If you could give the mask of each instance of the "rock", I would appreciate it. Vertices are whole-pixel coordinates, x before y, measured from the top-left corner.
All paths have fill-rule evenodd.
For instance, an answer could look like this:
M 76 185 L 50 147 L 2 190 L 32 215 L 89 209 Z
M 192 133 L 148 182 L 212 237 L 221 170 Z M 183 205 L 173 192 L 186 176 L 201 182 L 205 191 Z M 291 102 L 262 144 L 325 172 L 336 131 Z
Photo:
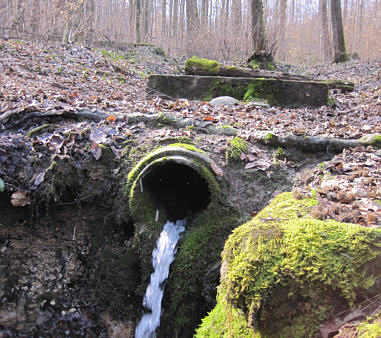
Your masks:
M 230 96 L 221 96 L 213 99 L 209 102 L 210 104 L 218 106 L 223 105 L 233 105 L 238 103 L 239 101 L 236 99 Z
M 277 106 L 294 108 L 299 107 L 320 107 L 328 104 L 328 88 L 327 83 L 311 81 L 301 81 L 267 78 L 250 78 L 211 76 L 200 76 L 184 75 L 180 76 L 166 75 L 151 75 L 148 80 L 147 87 L 147 96 L 152 97 L 161 96 L 175 98 L 186 98 L 192 100 L 206 100 L 211 97 L 224 96 L 232 96 L 236 99 L 245 101 L 262 100 L 267 101 L 270 105 Z
M 222 254 L 223 260 L 221 283 L 218 288 L 217 307 L 203 320 L 203 324 L 197 331 L 196 337 L 205 337 L 204 333 L 210 331 L 212 324 L 214 332 L 222 332 L 228 329 L 225 318 L 229 315 L 233 327 L 232 336 L 245 336 L 241 333 L 251 327 L 251 334 L 279 337 L 314 337 L 319 335 L 319 325 L 326 320 L 338 317 L 343 309 L 348 309 L 357 303 L 379 295 L 381 290 L 381 231 L 352 224 L 340 223 L 334 220 L 324 221 L 312 218 L 310 213 L 316 201 L 314 198 L 294 199 L 292 193 L 283 193 L 275 197 L 271 203 L 249 222 L 236 228 L 225 244 L 225 248 Z

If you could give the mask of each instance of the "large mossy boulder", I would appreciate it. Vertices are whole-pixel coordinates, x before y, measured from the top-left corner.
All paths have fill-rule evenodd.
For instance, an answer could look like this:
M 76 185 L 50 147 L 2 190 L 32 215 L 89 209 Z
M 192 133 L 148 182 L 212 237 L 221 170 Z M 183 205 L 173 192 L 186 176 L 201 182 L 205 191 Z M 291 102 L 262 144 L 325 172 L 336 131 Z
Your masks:
M 221 283 L 218 290 L 217 305 L 204 320 L 197 332 L 197 337 L 318 337 L 320 325 L 339 312 L 381 291 L 381 230 L 367 228 L 352 224 L 317 220 L 310 217 L 309 212 L 316 203 L 316 199 L 294 199 L 291 193 L 283 193 L 275 198 L 268 206 L 249 222 L 235 229 L 227 241 L 222 256 Z

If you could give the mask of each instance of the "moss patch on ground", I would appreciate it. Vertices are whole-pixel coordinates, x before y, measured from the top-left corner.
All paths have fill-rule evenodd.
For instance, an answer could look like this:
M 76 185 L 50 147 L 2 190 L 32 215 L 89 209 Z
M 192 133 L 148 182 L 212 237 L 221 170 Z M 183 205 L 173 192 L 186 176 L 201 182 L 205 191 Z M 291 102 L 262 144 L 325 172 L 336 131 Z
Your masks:
M 255 335 L 259 337 L 304 337 L 317 335 L 320 323 L 343 307 L 351 306 L 356 301 L 356 295 L 359 290 L 366 290 L 373 286 L 377 277 L 367 274 L 364 264 L 380 257 L 381 239 L 381 231 L 350 224 L 341 223 L 334 221 L 322 221 L 311 218 L 308 213 L 317 202 L 314 198 L 295 200 L 290 192 L 279 195 L 261 212 L 251 221 L 235 229 L 227 241 L 223 253 L 223 275 L 218 294 L 218 304 L 227 304 L 218 307 L 208 316 L 224 316 L 229 319 L 225 322 L 214 319 L 216 326 L 210 330 L 230 331 L 231 336 L 237 336 L 234 327 L 238 325 L 245 333 L 247 327 L 251 328 L 247 337 Z M 202 332 L 211 320 L 206 317 L 196 336 L 203 337 Z
M 195 56 L 186 61 L 185 66 L 185 73 L 188 74 L 192 74 L 195 69 L 204 73 L 204 74 L 215 75 L 220 71 L 220 65 L 217 61 L 206 59 L 198 58 Z
M 248 142 L 238 137 L 232 138 L 234 139 L 229 140 L 229 146 L 226 153 L 226 162 L 229 163 L 235 161 L 239 161 L 240 159 L 241 154 L 247 154 L 249 150 L 249 146 Z

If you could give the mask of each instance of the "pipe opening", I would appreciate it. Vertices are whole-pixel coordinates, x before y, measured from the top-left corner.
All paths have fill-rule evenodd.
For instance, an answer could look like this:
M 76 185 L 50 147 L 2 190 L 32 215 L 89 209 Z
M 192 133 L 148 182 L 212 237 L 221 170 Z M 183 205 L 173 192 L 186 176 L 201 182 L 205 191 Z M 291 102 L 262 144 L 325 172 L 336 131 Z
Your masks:
M 166 161 L 156 165 L 146 174 L 142 180 L 143 190 L 149 193 L 158 206 L 166 210 L 169 220 L 173 221 L 190 217 L 203 210 L 208 206 L 211 200 L 211 194 L 209 190 L 207 181 L 194 169 L 186 165 L 170 161 Z

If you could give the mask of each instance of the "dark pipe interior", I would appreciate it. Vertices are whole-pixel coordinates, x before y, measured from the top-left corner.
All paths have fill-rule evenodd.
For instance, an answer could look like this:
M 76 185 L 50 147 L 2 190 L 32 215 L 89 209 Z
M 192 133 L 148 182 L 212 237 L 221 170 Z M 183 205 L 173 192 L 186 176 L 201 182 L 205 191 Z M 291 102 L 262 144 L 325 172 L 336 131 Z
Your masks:
M 166 210 L 169 218 L 172 221 L 191 216 L 204 209 L 208 206 L 211 197 L 206 180 L 195 170 L 185 165 L 174 162 L 166 162 L 155 166 L 143 180 L 143 187 L 144 191 L 149 192 L 155 201 Z

